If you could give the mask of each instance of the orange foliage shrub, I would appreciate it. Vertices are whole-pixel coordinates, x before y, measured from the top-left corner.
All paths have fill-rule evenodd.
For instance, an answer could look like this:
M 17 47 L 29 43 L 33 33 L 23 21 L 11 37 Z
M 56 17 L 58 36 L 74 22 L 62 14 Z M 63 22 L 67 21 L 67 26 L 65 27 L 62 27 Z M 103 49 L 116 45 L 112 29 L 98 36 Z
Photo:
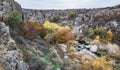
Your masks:
M 56 43 L 65 43 L 67 45 L 72 45 L 73 44 L 74 34 L 70 32 L 70 29 L 66 28 L 60 30 L 55 33 Z
M 39 35 L 40 36 L 43 38 L 44 37 L 46 33 L 45 34 L 45 30 L 42 24 L 38 23 L 31 19 L 30 19 L 28 23 L 22 25 L 22 32 L 20 34 L 23 36 L 28 39 L 32 39 L 31 40 L 35 39 L 35 37 Z

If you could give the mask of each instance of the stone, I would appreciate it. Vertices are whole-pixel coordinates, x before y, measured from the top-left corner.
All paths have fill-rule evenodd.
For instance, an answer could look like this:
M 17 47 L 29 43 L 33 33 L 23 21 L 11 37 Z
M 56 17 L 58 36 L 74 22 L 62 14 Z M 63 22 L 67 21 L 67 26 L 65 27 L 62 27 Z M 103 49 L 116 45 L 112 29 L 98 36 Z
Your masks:
M 91 45 L 90 50 L 92 52 L 97 52 L 98 48 L 99 47 L 95 45 Z
M 109 44 L 105 46 L 108 53 L 111 54 L 116 54 L 117 55 L 118 54 L 119 56 L 120 51 L 119 53 L 120 50 L 118 45 L 114 44 Z
M 25 62 L 21 61 L 19 61 L 18 66 L 18 70 L 28 70 L 28 66 L 29 67 Z
M 66 48 L 68 47 L 64 44 L 59 44 L 60 48 L 63 52 L 67 52 Z
M 1 33 L 4 34 L 7 32 L 7 28 L 6 27 L 1 29 Z
M 68 59 L 70 57 L 68 56 L 64 56 L 64 59 Z
M 84 47 L 89 49 L 91 46 L 89 45 L 84 45 L 86 46 Z
M 95 54 L 86 49 L 81 49 L 83 50 L 79 50 L 81 51 L 77 53 L 81 54 L 88 54 L 94 57 L 97 57 Z
M 0 64 L 2 64 L 2 66 L 1 67 L 5 70 L 28 70 L 28 66 L 23 60 L 22 62 L 22 57 L 18 50 L 20 49 L 17 49 L 15 41 L 11 38 L 9 30 L 9 27 L 4 24 L 5 23 L 0 22 L 0 31 L 1 29 L 0 34 L 0 42 L 1 40 L 0 47 Z
M 5 27 L 5 23 L 1 22 L 0 23 L 0 28 L 4 28 Z

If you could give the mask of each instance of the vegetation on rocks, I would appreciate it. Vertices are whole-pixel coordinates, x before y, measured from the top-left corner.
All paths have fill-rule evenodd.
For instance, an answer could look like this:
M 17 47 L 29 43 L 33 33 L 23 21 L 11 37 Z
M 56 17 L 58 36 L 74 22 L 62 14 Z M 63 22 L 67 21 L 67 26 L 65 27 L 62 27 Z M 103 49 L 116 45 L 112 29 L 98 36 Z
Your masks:
M 20 13 L 18 11 L 14 10 L 10 12 L 8 16 L 8 22 L 11 28 L 16 28 L 22 21 L 22 17 Z
M 19 11 L 14 10 L 12 7 L 16 7 L 17 9 L 16 4 L 11 7 L 5 6 L 3 4 L 4 14 L 2 13 L 0 16 L 0 20 L 6 19 L 6 14 L 8 17 L 6 22 L 9 26 L 6 26 L 3 22 L 0 22 L 0 70 L 53 70 L 120 70 L 120 31 L 119 12 L 120 14 L 119 8 L 114 8 L 110 10 L 109 7 L 106 11 L 106 8 L 101 9 L 97 9 L 91 10 L 93 9 L 73 10 L 55 10 L 51 11 L 47 10 L 28 10 L 24 9 L 22 10 L 20 15 Z M 11 33 L 13 36 L 15 40 L 14 41 L 10 35 Z M 10 0 L 10 4 L 9 6 L 14 3 Z M 6 1 L 4 2 L 9 4 L 9 1 L 5 0 Z M 10 25 L 11 30 L 12 31 L 9 31 L 9 27 Z M 0 4 L 0 6 L 2 2 L 4 4 L 3 0 L 2 0 Z M 8 12 L 11 11 L 13 12 Z

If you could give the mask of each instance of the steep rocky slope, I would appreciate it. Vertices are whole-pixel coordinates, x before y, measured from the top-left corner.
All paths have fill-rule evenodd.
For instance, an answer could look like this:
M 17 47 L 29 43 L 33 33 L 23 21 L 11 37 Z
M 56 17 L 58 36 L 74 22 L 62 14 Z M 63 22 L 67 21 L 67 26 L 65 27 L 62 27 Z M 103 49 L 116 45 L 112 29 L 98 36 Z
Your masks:
M 16 45 L 15 41 L 11 38 L 9 30 L 9 27 L 4 24 L 6 23 L 0 22 L 0 66 L 1 70 L 27 70 L 28 69 L 28 65 L 22 60 L 22 56 L 19 50 Z
M 23 9 L 18 3 L 13 0 L 0 0 L 0 22 L 1 20 L 0 24 L 0 68 L 4 70 L 113 70 L 111 69 L 119 70 L 120 68 L 120 51 L 119 47 L 120 41 L 120 12 L 120 5 L 113 7 L 102 8 L 94 9 L 79 9 L 59 10 L 41 10 Z M 47 26 L 51 28 L 49 25 L 53 25 L 57 27 L 51 27 L 57 32 L 57 28 L 66 28 L 63 26 L 68 25 L 70 25 L 72 30 L 65 35 L 68 36 L 67 38 L 72 35 L 67 35 L 73 33 L 76 39 L 78 34 L 78 39 L 86 39 L 85 41 L 75 40 L 78 42 L 71 45 L 65 45 L 65 43 L 61 43 L 53 44 L 49 43 L 46 39 L 40 37 L 37 33 L 39 31 L 39 24 L 34 25 L 36 24 L 34 23 L 39 22 L 42 24 L 44 23 L 46 19 L 47 19 L 53 22 L 57 22 L 59 25 L 50 22 Z M 97 28 L 100 25 L 102 25 L 103 31 L 112 34 L 110 37 L 114 34 L 114 38 L 111 43 L 104 44 L 97 40 L 87 40 L 86 36 L 89 34 L 84 31 L 90 28 L 88 27 L 94 28 L 94 30 L 99 31 Z M 10 22 L 7 22 L 7 18 L 9 14 L 12 10 L 16 10 L 20 12 L 22 20 L 21 25 L 16 26 L 16 29 L 11 29 L 9 33 L 9 27 L 5 25 L 5 23 L 1 23 L 5 21 L 7 25 Z M 24 32 L 25 30 L 25 35 L 28 31 L 28 36 L 30 36 L 35 34 L 36 38 L 31 40 L 24 37 Z M 52 37 L 54 42 L 54 34 L 56 33 L 52 33 L 52 30 L 50 30 L 50 36 L 48 30 L 48 35 L 49 41 Z M 29 23 L 25 28 L 25 29 L 21 30 L 21 34 L 23 33 L 23 37 L 22 34 L 20 37 L 19 33 L 20 29 L 18 28 L 24 28 L 23 24 L 26 24 Z M 34 19 L 34 21 L 30 23 L 31 22 L 27 22 L 31 19 Z M 15 41 L 11 38 L 10 33 L 11 31 L 12 36 L 15 40 Z M 84 33 L 85 35 L 80 37 L 80 36 L 79 35 L 83 35 Z M 64 30 L 60 33 L 62 33 L 66 30 Z M 41 26 L 43 27 L 45 25 L 40 25 Z M 65 39 L 67 37 L 62 38 Z M 108 30 L 111 29 L 111 31 Z M 105 34 L 106 33 L 102 34 L 105 35 Z M 99 39 L 99 37 L 96 38 Z M 104 38 L 103 36 L 103 42 Z M 30 26 L 31 23 L 31 28 Z M 35 28 L 37 29 L 32 29 Z M 63 35 L 58 35 L 61 36 Z M 112 44 L 115 43 L 117 44 Z

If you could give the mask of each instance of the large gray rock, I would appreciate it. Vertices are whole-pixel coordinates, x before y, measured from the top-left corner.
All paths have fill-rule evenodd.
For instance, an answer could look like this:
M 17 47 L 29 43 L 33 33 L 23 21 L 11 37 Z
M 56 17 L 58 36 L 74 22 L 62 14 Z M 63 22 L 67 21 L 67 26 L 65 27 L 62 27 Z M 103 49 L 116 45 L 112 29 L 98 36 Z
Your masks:
M 84 49 L 81 49 L 83 50 L 79 50 L 81 51 L 77 53 L 82 54 L 87 54 L 94 57 L 98 57 L 96 55 L 88 50 Z

